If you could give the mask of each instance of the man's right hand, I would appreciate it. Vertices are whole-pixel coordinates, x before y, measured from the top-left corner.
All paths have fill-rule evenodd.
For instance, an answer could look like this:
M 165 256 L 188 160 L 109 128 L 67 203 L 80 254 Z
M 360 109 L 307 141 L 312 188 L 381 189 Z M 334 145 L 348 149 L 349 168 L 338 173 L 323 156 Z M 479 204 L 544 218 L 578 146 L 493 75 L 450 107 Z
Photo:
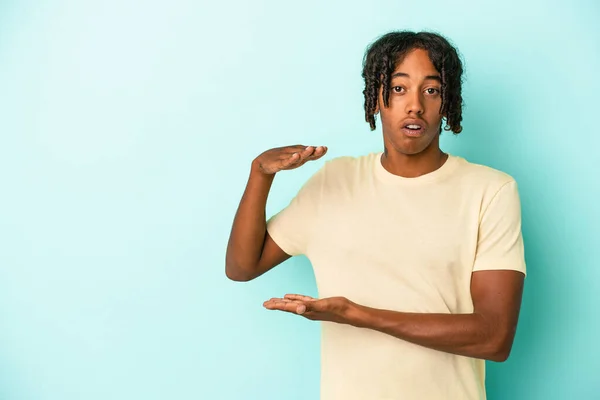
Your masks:
M 261 154 L 253 161 L 252 168 L 265 175 L 273 175 L 282 170 L 289 170 L 297 168 L 301 166 L 308 161 L 316 160 L 322 157 L 327 151 L 327 147 L 323 146 L 307 146 L 297 145 L 295 146 L 287 146 L 268 150 Z
M 264 152 L 253 160 L 251 173 L 241 201 L 235 216 L 227 247 L 226 262 L 226 276 L 235 281 L 246 281 L 256 278 L 277 265 L 290 258 L 274 241 L 267 232 L 265 210 L 268 194 L 275 175 L 278 171 L 298 168 L 308 161 L 320 159 L 327 151 L 326 146 L 304 146 L 298 145 L 271 149 Z

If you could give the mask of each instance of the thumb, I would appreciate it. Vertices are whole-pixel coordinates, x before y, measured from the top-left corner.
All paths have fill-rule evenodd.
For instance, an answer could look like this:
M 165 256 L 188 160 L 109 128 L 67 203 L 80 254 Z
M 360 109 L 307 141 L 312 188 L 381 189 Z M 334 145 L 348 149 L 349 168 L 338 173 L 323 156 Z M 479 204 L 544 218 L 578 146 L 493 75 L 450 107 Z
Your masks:
M 310 311 L 308 305 L 305 303 L 301 303 L 297 306 L 296 310 L 297 314 L 303 314 L 308 311 Z
M 298 304 L 296 311 L 299 314 L 303 314 L 307 312 L 319 312 L 326 311 L 327 302 L 322 299 L 311 301 L 305 301 Z

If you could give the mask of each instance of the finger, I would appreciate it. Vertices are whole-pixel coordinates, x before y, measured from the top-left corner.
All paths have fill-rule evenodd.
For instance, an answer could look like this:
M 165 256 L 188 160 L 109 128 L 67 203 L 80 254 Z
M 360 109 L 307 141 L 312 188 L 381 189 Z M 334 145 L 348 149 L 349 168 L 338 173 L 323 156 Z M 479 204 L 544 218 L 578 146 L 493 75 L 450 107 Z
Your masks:
M 313 146 L 302 146 L 299 150 L 297 147 L 299 146 L 290 146 L 287 150 L 296 150 L 295 152 L 291 153 L 284 154 L 284 156 L 281 160 L 279 167 L 280 170 L 289 169 L 301 166 L 307 161 L 320 158 L 321 156 L 325 154 L 326 150 L 322 150 L 324 146 L 319 146 L 321 149 L 318 157 L 315 157 L 315 154 L 317 147 Z
M 323 146 L 317 146 L 313 154 L 310 156 L 310 160 L 316 160 L 320 158 L 325 155 L 327 151 L 327 147 Z
M 286 306 L 284 305 L 288 302 L 276 301 L 271 300 L 266 302 L 262 305 L 266 308 L 271 310 L 282 309 Z
M 298 161 L 298 163 L 303 163 L 307 161 L 311 157 L 314 152 L 314 149 L 311 145 L 304 150 L 299 153 L 300 157 L 300 158 Z
M 302 165 L 308 161 L 312 159 L 314 152 L 316 148 L 313 146 L 308 146 L 304 151 L 300 153 L 300 160 L 292 165 L 298 167 Z
M 301 152 L 305 150 L 308 146 L 304 145 L 294 145 L 292 146 L 288 146 L 281 149 L 285 150 L 288 153 Z
M 263 304 L 270 303 L 284 302 L 288 302 L 292 301 L 291 299 L 281 298 L 271 298 L 263 303 Z
M 271 298 L 263 303 L 263 304 L 267 304 L 269 303 L 273 304 L 278 303 L 285 302 L 285 303 L 294 301 L 294 300 L 282 298 Z
M 294 300 L 301 301 L 315 301 L 315 299 L 309 296 L 302 295 L 298 294 L 286 294 L 284 297 L 284 299 Z
M 317 146 L 296 145 L 292 145 L 294 146 L 288 146 L 280 148 L 279 148 L 281 156 L 285 157 L 289 156 L 294 153 L 298 153 L 301 154 L 306 151 L 310 149 L 311 147 L 313 152 L 316 147 Z
M 282 168 L 287 168 L 301 161 L 301 156 L 299 152 L 297 152 L 286 158 L 282 159 L 280 166 Z
M 294 301 L 276 301 L 272 302 L 267 302 L 264 307 L 270 310 L 276 310 L 294 313 L 298 313 L 298 308 L 302 304 Z
M 305 160 L 312 156 L 317 148 L 314 146 L 304 146 L 300 148 L 294 148 L 292 152 L 284 155 L 284 159 L 287 159 L 288 156 L 291 157 L 298 153 L 299 158 L 299 161 Z
M 327 153 L 328 149 L 326 146 L 319 146 L 320 149 L 318 153 L 320 158 L 321 155 L 322 156 Z
M 310 155 L 311 154 L 307 155 L 306 151 L 301 152 L 293 153 L 291 157 L 283 162 L 281 165 L 281 169 L 289 169 L 298 167 L 304 164 L 309 159 Z
M 309 311 L 310 311 L 310 305 L 306 303 L 298 301 L 289 301 L 291 302 L 283 303 L 278 303 L 276 307 L 280 310 L 298 314 L 303 314 Z

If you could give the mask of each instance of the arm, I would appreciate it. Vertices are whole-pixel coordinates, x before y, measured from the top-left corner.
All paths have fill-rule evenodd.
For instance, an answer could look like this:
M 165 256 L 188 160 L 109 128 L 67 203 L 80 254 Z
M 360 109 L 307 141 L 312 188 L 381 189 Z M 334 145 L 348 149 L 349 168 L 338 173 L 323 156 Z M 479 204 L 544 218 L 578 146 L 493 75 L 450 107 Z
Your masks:
M 300 314 L 308 319 L 346 324 L 361 328 L 372 329 L 418 345 L 449 353 L 501 362 L 508 358 L 515 334 L 520 308 L 524 278 L 524 273 L 511 270 L 476 271 L 472 275 L 471 290 L 474 307 L 473 313 L 465 314 L 447 314 L 409 313 L 371 308 L 357 304 L 343 297 L 336 297 L 317 299 L 297 294 L 289 294 L 282 298 L 272 298 L 264 303 L 264 308 Z
M 521 213 L 517 184 L 512 180 L 502 185 L 494 194 L 483 212 L 479 227 L 477 250 L 471 276 L 471 296 L 473 304 L 473 313 L 460 315 L 440 314 L 421 314 L 399 313 L 358 307 L 356 315 L 358 324 L 414 343 L 450 353 L 496 361 L 506 360 L 511 350 L 519 315 L 525 274 L 524 248 L 521 231 Z M 505 270 L 503 266 L 509 266 L 510 270 Z
M 269 192 L 276 173 L 282 170 L 296 168 L 311 160 L 315 160 L 324 155 L 327 149 L 322 147 L 289 146 L 266 151 L 253 161 L 248 182 L 234 219 L 227 247 L 226 260 L 226 274 L 229 279 L 236 281 L 249 281 L 263 274 L 277 265 L 290 258 L 273 240 L 267 232 L 265 209 Z
M 263 303 L 267 309 L 280 310 L 300 314 L 309 319 L 336 322 L 379 331 L 422 346 L 454 354 L 497 361 L 505 361 L 510 353 L 515 333 L 520 309 L 525 274 L 524 251 L 521 229 L 520 205 L 516 183 L 511 181 L 501 187 L 489 203 L 480 223 L 476 256 L 471 275 L 471 295 L 473 303 L 473 312 L 468 314 L 439 314 L 409 313 L 377 309 L 359 305 L 343 297 L 316 299 L 300 295 L 286 295 L 284 299 L 275 298 Z M 503 266 L 511 266 L 506 271 Z
M 350 303 L 346 311 L 349 323 L 358 327 L 373 329 L 416 344 L 442 351 L 465 356 L 501 362 L 506 360 L 510 353 L 515 333 L 520 309 L 524 278 L 523 273 L 509 270 L 500 271 L 480 271 L 472 273 L 471 291 L 473 300 L 474 310 L 472 314 L 429 314 L 407 313 L 376 309 Z
M 280 249 L 275 242 L 271 239 L 266 230 L 266 220 L 265 209 L 268 196 L 275 174 L 267 175 L 260 172 L 254 162 L 247 185 L 234 219 L 227 248 L 226 259 L 226 274 L 229 279 L 236 281 L 248 281 L 261 275 L 290 257 Z

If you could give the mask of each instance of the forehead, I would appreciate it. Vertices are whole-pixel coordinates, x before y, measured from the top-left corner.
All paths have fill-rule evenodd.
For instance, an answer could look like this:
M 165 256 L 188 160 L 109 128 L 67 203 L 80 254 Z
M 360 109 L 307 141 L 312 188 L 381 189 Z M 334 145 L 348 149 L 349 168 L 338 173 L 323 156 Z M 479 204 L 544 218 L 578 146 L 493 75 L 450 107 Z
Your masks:
M 431 75 L 438 74 L 438 72 L 430 59 L 428 51 L 423 49 L 413 49 L 404 55 L 404 57 L 397 61 L 394 72 L 403 72 L 409 75 Z

